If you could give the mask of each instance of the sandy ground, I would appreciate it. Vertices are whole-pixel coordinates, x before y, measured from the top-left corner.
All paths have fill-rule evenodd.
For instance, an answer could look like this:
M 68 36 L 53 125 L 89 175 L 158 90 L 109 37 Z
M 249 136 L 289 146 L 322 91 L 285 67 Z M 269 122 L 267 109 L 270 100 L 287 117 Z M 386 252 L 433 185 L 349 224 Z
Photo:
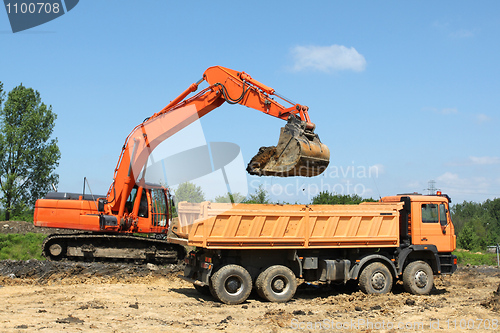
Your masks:
M 107 263 L 79 263 L 40 261 L 34 260 L 20 261 L 0 260 L 0 332 L 212 332 L 217 331 L 240 332 L 325 332 L 338 331 L 361 332 L 500 332 L 500 270 L 495 267 L 461 267 L 453 276 L 437 277 L 431 296 L 416 296 L 406 293 L 400 284 L 395 286 L 392 293 L 385 295 L 364 295 L 357 287 L 301 285 L 296 295 L 290 302 L 283 304 L 264 302 L 255 293 L 243 304 L 231 306 L 214 301 L 211 297 L 199 294 L 190 284 L 176 277 L 183 270 L 181 265 L 160 266 Z M 54 232 L 54 229 L 42 230 L 24 222 L 0 223 L 1 233 Z
M 89 267 L 65 275 L 62 271 L 42 278 L 43 274 L 22 278 L 2 275 L 0 281 L 0 332 L 211 332 L 221 330 L 233 332 L 312 332 L 331 331 L 331 327 L 339 331 L 396 332 L 438 331 L 443 332 L 500 331 L 500 294 L 496 294 L 500 283 L 500 271 L 491 267 L 462 268 L 453 275 L 437 279 L 432 294 L 428 296 L 416 296 L 405 293 L 400 285 L 396 285 L 393 293 L 379 296 L 366 295 L 355 288 L 306 286 L 300 289 L 292 301 L 285 304 L 268 303 L 253 295 L 243 304 L 235 306 L 224 305 L 207 296 L 202 296 L 189 284 L 176 277 L 177 273 L 160 273 L 161 269 L 145 274 L 146 270 L 123 274 L 102 274 L 90 273 Z

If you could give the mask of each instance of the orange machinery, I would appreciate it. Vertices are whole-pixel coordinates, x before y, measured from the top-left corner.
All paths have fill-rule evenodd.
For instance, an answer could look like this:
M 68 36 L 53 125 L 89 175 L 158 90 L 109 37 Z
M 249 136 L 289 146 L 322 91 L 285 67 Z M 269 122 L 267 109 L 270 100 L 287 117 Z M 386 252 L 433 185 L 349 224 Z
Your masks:
M 345 283 L 350 280 L 359 281 L 360 288 L 367 293 L 383 293 L 391 291 L 394 279 L 401 279 L 406 290 L 415 294 L 428 294 L 433 286 L 433 274 L 452 274 L 456 268 L 456 257 L 450 253 L 456 248 L 456 238 L 449 211 L 449 196 L 398 195 L 382 198 L 378 203 L 364 203 L 357 205 L 254 205 L 240 204 L 232 206 L 209 203 L 196 204 L 180 203 L 179 208 L 182 213 L 178 232 L 187 236 L 186 244 L 198 248 L 188 256 L 184 279 L 194 284 L 197 289 L 208 288 L 217 299 L 228 304 L 237 304 L 243 302 L 253 287 L 267 300 L 280 302 L 289 300 L 295 292 L 295 279 L 300 277 L 307 281 Z
M 164 140 L 226 102 L 246 106 L 287 121 L 282 129 L 278 145 L 274 147 L 263 147 L 247 167 L 248 173 L 267 176 L 315 176 L 324 171 L 328 165 L 330 154 L 328 149 L 314 132 L 315 126 L 310 120 L 307 107 L 292 103 L 275 93 L 273 89 L 255 80 L 244 72 L 239 72 L 218 66 L 206 69 L 201 80 L 193 84 L 164 108 L 134 128 L 125 141 L 114 174 L 114 178 L 106 197 L 69 193 L 49 193 L 46 198 L 37 200 L 35 207 L 34 222 L 35 226 L 92 231 L 99 234 L 55 235 L 47 238 L 44 244 L 44 253 L 48 258 L 77 257 L 95 258 L 102 257 L 137 258 L 127 249 L 136 247 L 141 249 L 140 259 L 171 257 L 176 250 L 182 254 L 183 249 L 162 240 L 149 240 L 132 236 L 131 233 L 151 233 L 167 235 L 170 220 L 167 190 L 160 186 L 146 184 L 143 177 L 145 165 L 152 151 Z M 188 98 L 204 80 L 209 83 L 209 87 Z M 291 106 L 285 107 L 272 98 L 277 96 Z M 117 234 L 130 234 L 119 238 Z

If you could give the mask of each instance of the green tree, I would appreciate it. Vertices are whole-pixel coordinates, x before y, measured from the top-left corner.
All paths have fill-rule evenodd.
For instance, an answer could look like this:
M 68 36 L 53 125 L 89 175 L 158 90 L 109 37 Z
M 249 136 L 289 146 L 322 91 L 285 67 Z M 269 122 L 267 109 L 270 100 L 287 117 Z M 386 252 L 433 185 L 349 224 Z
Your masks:
M 470 249 L 477 250 L 484 249 L 489 245 L 494 245 L 500 242 L 500 198 L 492 200 L 487 200 L 483 203 L 469 202 L 465 201 L 461 203 L 453 205 L 450 209 L 459 247 L 466 249 Z
M 472 224 L 468 223 L 462 228 L 462 229 L 457 238 L 458 238 L 458 246 L 463 249 L 470 250 L 474 249 L 476 245 L 477 240 L 477 236 L 474 232 Z
M 57 143 L 57 138 L 51 138 L 57 116 L 52 111 L 52 107 L 42 103 L 39 92 L 25 87 L 21 84 L 8 93 L 8 97 L 0 113 L 0 201 L 5 211 L 5 219 L 7 220 L 33 207 L 36 200 L 46 194 L 51 188 L 51 184 L 58 184 L 58 176 L 54 171 L 57 166 L 61 155 Z
M 482 205 L 482 206 L 488 214 L 487 218 L 485 220 L 486 229 L 488 237 L 487 241 L 487 245 L 495 245 L 500 243 L 500 197 L 492 200 L 488 199 Z
M 221 196 L 217 196 L 214 201 L 218 203 L 240 203 L 244 201 L 245 200 L 245 196 L 244 196 L 238 192 L 234 192 L 236 193 L 228 193 L 225 195 Z
M 480 217 L 483 213 L 483 209 L 480 203 L 470 201 L 470 202 L 465 201 L 460 204 L 454 204 L 451 208 L 451 212 L 453 221 L 457 234 L 459 234 L 463 227 L 471 220 L 475 217 Z
M 201 187 L 194 184 L 190 182 L 185 182 L 180 184 L 175 191 L 176 202 L 186 201 L 192 203 L 199 203 L 205 201 L 205 197 Z
M 330 205 L 343 204 L 358 204 L 362 202 L 375 202 L 375 200 L 371 198 L 367 199 L 364 199 L 360 196 L 356 194 L 347 195 L 337 194 L 331 193 L 327 191 L 322 191 L 317 195 L 313 198 L 311 204 L 326 204 Z
M 268 192 L 264 189 L 262 183 L 256 190 L 254 194 L 250 194 L 246 200 L 245 199 L 244 203 L 255 204 L 269 204 L 270 200 Z

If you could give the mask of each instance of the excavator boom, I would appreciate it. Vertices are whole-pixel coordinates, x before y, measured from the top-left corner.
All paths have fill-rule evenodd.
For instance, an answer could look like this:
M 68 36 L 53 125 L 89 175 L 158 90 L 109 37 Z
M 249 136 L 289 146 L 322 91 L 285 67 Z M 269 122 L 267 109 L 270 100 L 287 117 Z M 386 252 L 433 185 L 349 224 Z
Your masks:
M 275 93 L 275 90 L 257 81 L 244 72 L 239 72 L 215 65 L 205 71 L 201 80 L 193 84 L 165 107 L 136 127 L 127 138 L 115 171 L 114 181 L 107 194 L 108 212 L 118 212 L 119 217 L 125 214 L 125 202 L 137 182 L 149 156 L 159 143 L 226 102 L 230 104 L 240 104 L 288 121 L 282 129 L 277 146 L 262 147 L 248 165 L 247 170 L 250 174 L 262 176 L 278 176 L 282 177 L 299 176 L 311 177 L 321 174 L 328 166 L 330 154 L 327 146 L 322 143 L 314 132 L 315 126 L 310 120 L 307 106 L 293 104 Z M 189 98 L 187 96 L 196 91 L 199 85 L 205 80 L 210 86 Z M 291 106 L 286 107 L 276 101 L 272 96 L 280 97 Z
M 243 105 L 287 121 L 281 132 L 278 145 L 270 147 L 262 147 L 259 152 L 250 162 L 247 169 L 250 174 L 262 176 L 316 176 L 325 170 L 329 162 L 329 151 L 314 132 L 315 127 L 310 120 L 307 107 L 293 103 L 276 94 L 275 90 L 259 82 L 244 72 L 240 72 L 217 66 L 206 69 L 201 80 L 193 84 L 165 107 L 134 128 L 125 141 L 114 173 L 113 182 L 105 197 L 72 193 L 50 193 L 43 199 L 38 199 L 35 206 L 34 225 L 42 227 L 85 230 L 92 233 L 58 234 L 47 237 L 43 245 L 43 252 L 46 257 L 56 260 L 67 258 L 98 260 L 137 260 L 174 262 L 184 257 L 185 252 L 179 240 L 167 236 L 172 219 L 168 190 L 163 187 L 145 182 L 146 165 L 151 154 L 159 144 L 179 131 L 224 103 Z M 155 234 L 161 238 L 153 239 L 133 235 L 133 233 Z M 208 87 L 196 93 L 198 86 L 204 81 L 208 82 Z M 276 101 L 275 96 L 290 105 L 286 107 Z

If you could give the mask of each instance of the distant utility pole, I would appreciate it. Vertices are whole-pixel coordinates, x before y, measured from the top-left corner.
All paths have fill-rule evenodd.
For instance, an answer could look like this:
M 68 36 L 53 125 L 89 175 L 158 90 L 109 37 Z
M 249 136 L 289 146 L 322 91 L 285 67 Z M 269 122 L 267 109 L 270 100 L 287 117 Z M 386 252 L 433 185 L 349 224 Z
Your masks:
M 434 180 L 430 180 L 428 183 L 428 188 L 424 190 L 427 190 L 428 191 L 428 195 L 432 195 L 436 193 L 437 189 L 435 187 L 436 182 Z

